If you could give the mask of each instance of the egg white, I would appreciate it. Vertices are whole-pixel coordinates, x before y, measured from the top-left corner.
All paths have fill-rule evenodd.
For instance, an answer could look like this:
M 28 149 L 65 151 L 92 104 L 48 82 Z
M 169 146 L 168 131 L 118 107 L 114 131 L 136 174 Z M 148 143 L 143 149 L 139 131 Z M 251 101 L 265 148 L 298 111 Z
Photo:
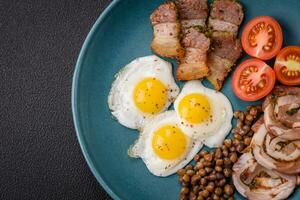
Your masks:
M 144 113 L 139 110 L 135 105 L 133 98 L 133 92 L 137 84 L 144 79 L 149 77 L 153 77 L 161 81 L 166 87 L 168 92 L 167 97 L 167 101 L 164 107 L 161 112 L 165 111 L 175 99 L 179 93 L 179 89 L 175 82 L 174 78 L 172 74 L 172 65 L 169 63 L 154 55 L 138 58 L 134 60 L 123 68 L 116 76 L 116 78 L 112 85 L 108 98 L 108 104 L 113 116 L 117 119 L 119 123 L 129 128 L 134 129 L 138 129 L 142 128 L 146 119 L 155 115 Z
M 174 173 L 178 170 L 182 168 L 190 162 L 203 146 L 201 140 L 197 140 L 190 137 L 186 135 L 187 139 L 187 149 L 184 155 L 176 159 L 168 160 L 162 159 L 155 154 L 152 148 L 152 140 L 154 132 L 164 125 L 177 125 L 179 128 L 179 123 L 178 119 L 174 110 L 170 110 L 155 116 L 151 119 L 147 120 L 147 122 L 140 135 L 140 136 L 133 146 L 132 145 L 128 151 L 129 156 L 134 157 L 138 157 L 142 159 L 151 173 L 156 176 L 161 176 L 163 177 L 168 176 Z
M 177 98 L 174 103 L 174 107 L 178 117 L 180 121 L 180 126 L 183 131 L 190 136 L 195 138 L 199 138 L 203 139 L 204 144 L 210 147 L 216 147 L 221 146 L 223 141 L 227 135 L 230 131 L 232 127 L 231 121 L 233 116 L 232 106 L 231 106 L 230 102 L 226 96 L 220 92 L 204 87 L 200 81 L 190 81 L 185 84 L 182 90 Z M 208 121 L 198 124 L 191 124 L 184 119 L 180 116 L 178 107 L 181 100 L 187 95 L 192 93 L 196 93 L 204 95 L 208 98 L 210 105 L 211 111 L 212 121 Z

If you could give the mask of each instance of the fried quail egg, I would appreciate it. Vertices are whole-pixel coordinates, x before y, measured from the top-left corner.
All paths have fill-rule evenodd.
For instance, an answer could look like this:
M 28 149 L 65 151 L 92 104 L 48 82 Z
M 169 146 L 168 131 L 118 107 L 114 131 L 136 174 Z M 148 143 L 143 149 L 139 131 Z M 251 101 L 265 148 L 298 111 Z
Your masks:
M 112 85 L 108 98 L 108 104 L 113 116 L 123 125 L 129 128 L 136 129 L 142 128 L 146 119 L 150 118 L 166 110 L 175 99 L 179 93 L 179 89 L 175 82 L 172 72 L 172 65 L 169 63 L 154 55 L 138 58 L 134 60 L 123 68 L 116 76 L 116 78 Z
M 176 114 L 174 110 L 164 112 L 148 120 L 145 126 L 141 132 L 140 136 L 136 143 L 129 148 L 128 154 L 132 157 L 138 157 L 142 159 L 151 173 L 157 176 L 161 176 L 163 177 L 168 176 L 174 173 L 178 170 L 182 168 L 189 163 L 202 147 L 202 143 L 201 140 L 196 140 L 190 137 L 183 132 L 180 128 L 178 119 Z
M 202 138 L 204 143 L 205 144 L 210 147 L 216 147 L 221 145 L 226 136 L 232 128 L 231 122 L 233 115 L 232 107 L 227 97 L 223 94 L 214 90 L 204 87 L 200 81 L 188 81 L 184 86 L 181 92 L 174 103 L 174 107 L 178 117 L 180 121 L 180 128 L 187 134 L 192 137 L 197 138 Z

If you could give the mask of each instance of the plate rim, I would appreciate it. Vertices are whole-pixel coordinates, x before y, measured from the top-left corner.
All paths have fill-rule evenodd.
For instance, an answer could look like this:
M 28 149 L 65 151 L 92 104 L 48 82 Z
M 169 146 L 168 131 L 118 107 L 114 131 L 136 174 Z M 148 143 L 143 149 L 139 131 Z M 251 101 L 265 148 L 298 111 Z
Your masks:
M 96 168 L 93 160 L 90 156 L 90 152 L 88 150 L 87 146 L 82 129 L 79 116 L 78 97 L 78 89 L 80 73 L 82 69 L 84 60 L 87 54 L 87 51 L 92 43 L 92 39 L 94 38 L 96 33 L 103 22 L 113 10 L 122 0 L 112 0 L 109 4 L 101 13 L 98 17 L 92 26 L 85 39 L 80 50 L 78 57 L 76 61 L 75 68 L 73 74 L 71 90 L 71 106 L 72 110 L 73 122 L 75 129 L 76 135 L 83 155 L 87 163 L 90 170 L 97 181 L 102 187 L 110 196 L 112 198 L 117 200 L 121 200 L 120 194 L 118 194 L 109 186 L 108 181 L 106 181 L 102 178 L 103 176 L 101 172 Z M 298 190 L 296 189 L 293 194 Z
M 112 10 L 121 0 L 113 0 L 102 12 L 93 25 L 86 37 L 82 46 L 78 57 L 76 63 L 73 75 L 72 85 L 71 98 L 72 111 L 73 121 L 77 138 L 82 152 L 87 163 L 92 173 L 98 182 L 104 189 L 112 198 L 118 200 L 122 200 L 108 185 L 104 180 L 100 172 L 96 168 L 92 160 L 89 155 L 86 144 L 83 138 L 83 132 L 80 125 L 78 113 L 79 112 L 77 99 L 78 89 L 79 77 L 83 62 L 86 55 L 87 50 L 91 44 L 96 31 L 108 15 Z

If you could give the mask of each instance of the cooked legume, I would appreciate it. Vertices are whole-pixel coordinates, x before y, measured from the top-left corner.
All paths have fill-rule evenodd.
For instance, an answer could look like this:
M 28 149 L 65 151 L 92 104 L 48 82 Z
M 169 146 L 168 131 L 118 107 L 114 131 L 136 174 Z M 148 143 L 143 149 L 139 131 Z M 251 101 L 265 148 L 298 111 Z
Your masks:
M 194 158 L 195 166 L 189 165 L 182 169 L 178 170 L 179 180 L 182 186 L 180 193 L 179 199 L 186 200 L 184 199 L 207 200 L 233 200 L 234 187 L 231 180 L 232 172 L 232 167 L 245 148 L 250 145 L 253 134 L 254 133 L 251 129 L 252 124 L 257 120 L 260 115 L 262 110 L 260 106 L 249 106 L 245 112 L 239 111 L 234 112 L 234 116 L 237 120 L 236 126 L 232 131 L 233 139 L 225 139 L 222 146 L 218 148 L 213 152 L 209 152 L 204 150 L 200 151 Z

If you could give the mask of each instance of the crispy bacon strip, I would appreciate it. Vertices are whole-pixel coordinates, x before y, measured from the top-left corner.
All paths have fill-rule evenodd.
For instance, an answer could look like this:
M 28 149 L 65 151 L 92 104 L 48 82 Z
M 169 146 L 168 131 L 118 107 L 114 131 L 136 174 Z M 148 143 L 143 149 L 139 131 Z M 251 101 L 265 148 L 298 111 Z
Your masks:
M 209 48 L 210 44 L 210 39 L 205 36 L 206 35 L 202 33 L 193 28 L 190 28 L 184 36 L 182 43 L 186 51 L 185 56 L 181 59 L 179 61 L 179 66 L 178 66 L 176 75 L 178 80 L 190 80 L 199 79 L 207 76 L 209 72 L 209 70 L 207 64 L 207 52 Z
M 240 56 L 242 51 L 241 42 L 237 39 L 231 34 L 224 32 L 214 32 L 212 35 L 212 46 L 211 44 L 212 51 L 209 53 L 208 58 L 208 64 L 210 71 L 210 75 L 206 78 L 212 83 L 216 90 L 220 90 L 222 88 L 223 84 L 224 81 L 231 69 L 234 64 Z
M 198 79 L 208 76 L 209 70 L 207 64 L 207 52 L 209 48 L 210 44 L 210 40 L 202 31 L 206 25 L 206 21 L 208 14 L 208 7 L 207 0 L 177 0 L 176 2 L 182 27 L 182 45 L 185 50 L 185 54 L 183 58 L 179 59 L 179 66 L 177 70 L 177 79 L 182 80 L 191 80 Z
M 178 12 L 175 3 L 171 2 L 168 2 L 161 5 L 151 14 L 150 19 L 151 23 L 153 27 L 154 35 L 151 45 L 151 49 L 156 53 L 164 57 L 175 58 L 180 58 L 184 55 L 184 51 L 181 46 L 179 37 L 180 35 L 180 23 L 178 20 Z
M 212 5 L 211 11 L 209 19 L 209 27 L 215 31 L 229 32 L 233 34 L 233 35 L 237 35 L 237 32 L 240 25 L 243 20 L 244 16 L 243 10 L 241 5 L 235 1 L 231 0 L 215 0 Z
M 206 25 L 206 20 L 208 16 L 208 5 L 207 0 L 177 0 L 176 2 L 178 9 L 183 32 L 189 28 L 197 26 L 198 27 L 205 27 Z
M 240 56 L 242 51 L 242 48 L 240 42 L 236 37 L 239 27 L 244 17 L 242 6 L 237 2 L 233 0 L 214 0 L 211 6 L 211 10 L 208 25 L 212 32 L 212 50 L 209 54 L 208 59 L 208 64 L 210 71 L 210 75 L 208 79 L 214 86 L 216 90 L 220 90 L 222 87 L 225 79 L 230 71 L 232 67 Z

